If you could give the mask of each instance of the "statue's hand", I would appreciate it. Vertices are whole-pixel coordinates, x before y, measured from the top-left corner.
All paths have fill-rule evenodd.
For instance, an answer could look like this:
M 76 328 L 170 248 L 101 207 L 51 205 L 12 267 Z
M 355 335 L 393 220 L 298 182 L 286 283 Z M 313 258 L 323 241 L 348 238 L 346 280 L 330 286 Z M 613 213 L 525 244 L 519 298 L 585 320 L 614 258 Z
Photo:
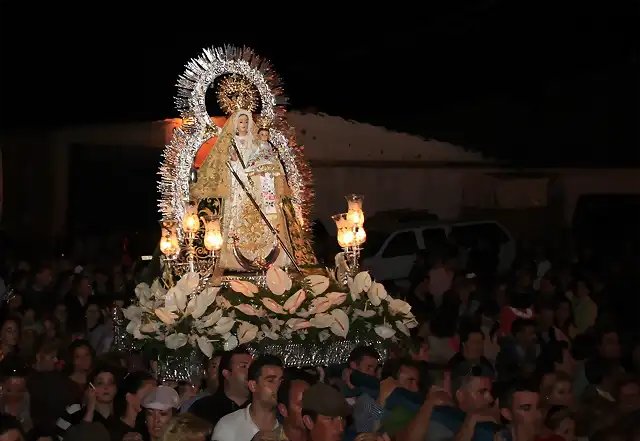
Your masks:
M 234 162 L 238 160 L 238 157 L 235 151 L 236 150 L 231 150 L 231 160 Z

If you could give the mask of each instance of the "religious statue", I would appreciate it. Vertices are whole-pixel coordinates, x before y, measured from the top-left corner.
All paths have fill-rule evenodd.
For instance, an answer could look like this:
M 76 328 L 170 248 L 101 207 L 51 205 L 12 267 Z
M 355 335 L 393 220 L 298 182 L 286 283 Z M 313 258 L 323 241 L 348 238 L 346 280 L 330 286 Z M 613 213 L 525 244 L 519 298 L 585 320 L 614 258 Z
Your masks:
M 202 202 L 221 201 L 216 203 L 220 210 L 224 243 L 218 258 L 218 268 L 228 271 L 247 271 L 246 261 L 286 267 L 293 263 L 281 248 L 285 246 L 292 256 L 300 256 L 300 252 L 310 255 L 310 250 L 299 250 L 305 247 L 295 237 L 300 228 L 290 209 L 291 190 L 287 181 L 285 171 L 273 146 L 269 141 L 269 130 L 265 126 L 257 130 L 251 113 L 245 110 L 237 110 L 229 117 L 216 141 L 199 169 L 197 182 L 191 183 L 190 192 L 192 200 L 200 201 L 199 208 L 203 208 Z M 264 217 L 277 232 L 279 237 L 275 236 Z M 251 195 L 264 216 L 258 210 L 247 193 Z M 292 245 L 298 245 L 298 250 L 292 249 Z M 230 172 L 228 163 L 235 173 Z

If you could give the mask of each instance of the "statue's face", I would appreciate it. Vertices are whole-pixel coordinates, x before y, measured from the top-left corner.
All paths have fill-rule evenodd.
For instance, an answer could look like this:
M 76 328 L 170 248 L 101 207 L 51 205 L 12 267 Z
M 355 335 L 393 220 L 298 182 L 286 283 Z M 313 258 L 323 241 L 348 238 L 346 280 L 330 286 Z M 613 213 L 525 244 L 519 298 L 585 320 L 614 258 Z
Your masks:
M 238 133 L 240 135 L 246 135 L 248 131 L 248 127 L 249 123 L 247 115 L 240 115 L 238 119 L 238 125 L 237 123 Z
M 264 141 L 265 142 L 269 140 L 269 131 L 264 129 L 262 129 L 258 134 L 260 141 Z

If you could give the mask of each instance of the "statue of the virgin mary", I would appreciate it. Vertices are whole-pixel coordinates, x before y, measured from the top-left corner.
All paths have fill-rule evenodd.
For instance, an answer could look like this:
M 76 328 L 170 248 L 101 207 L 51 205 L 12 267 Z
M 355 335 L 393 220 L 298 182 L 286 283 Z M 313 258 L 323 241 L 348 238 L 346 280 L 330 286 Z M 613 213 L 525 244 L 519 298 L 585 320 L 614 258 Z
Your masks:
M 200 167 L 197 181 L 191 184 L 190 191 L 192 200 L 198 201 L 199 210 L 208 209 L 221 215 L 224 244 L 219 254 L 217 267 L 227 271 L 247 271 L 246 262 L 263 262 L 270 256 L 276 260 L 267 263 L 285 267 L 291 265 L 291 261 L 282 249 L 283 245 L 300 265 L 308 263 L 309 256 L 313 255 L 307 244 L 300 243 L 297 239 L 300 228 L 290 209 L 290 188 L 283 168 L 276 155 L 270 155 L 270 166 L 257 168 L 250 165 L 265 146 L 258 139 L 258 135 L 251 113 L 245 110 L 238 110 L 229 117 L 218 138 Z M 275 236 L 246 193 L 249 192 L 270 224 L 278 231 L 280 242 Z M 235 174 L 231 173 L 227 164 L 231 164 Z

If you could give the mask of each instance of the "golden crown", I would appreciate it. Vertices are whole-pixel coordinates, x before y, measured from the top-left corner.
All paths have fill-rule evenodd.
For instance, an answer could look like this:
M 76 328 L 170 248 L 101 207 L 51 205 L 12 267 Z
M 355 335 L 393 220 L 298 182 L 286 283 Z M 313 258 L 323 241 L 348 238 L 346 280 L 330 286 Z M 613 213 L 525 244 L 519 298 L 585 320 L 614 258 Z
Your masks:
M 227 114 L 231 114 L 240 109 L 248 111 L 253 113 L 257 110 L 260 100 L 258 91 L 254 84 L 245 77 L 237 74 L 233 74 L 223 78 L 219 83 L 217 90 L 217 98 L 220 108 Z

